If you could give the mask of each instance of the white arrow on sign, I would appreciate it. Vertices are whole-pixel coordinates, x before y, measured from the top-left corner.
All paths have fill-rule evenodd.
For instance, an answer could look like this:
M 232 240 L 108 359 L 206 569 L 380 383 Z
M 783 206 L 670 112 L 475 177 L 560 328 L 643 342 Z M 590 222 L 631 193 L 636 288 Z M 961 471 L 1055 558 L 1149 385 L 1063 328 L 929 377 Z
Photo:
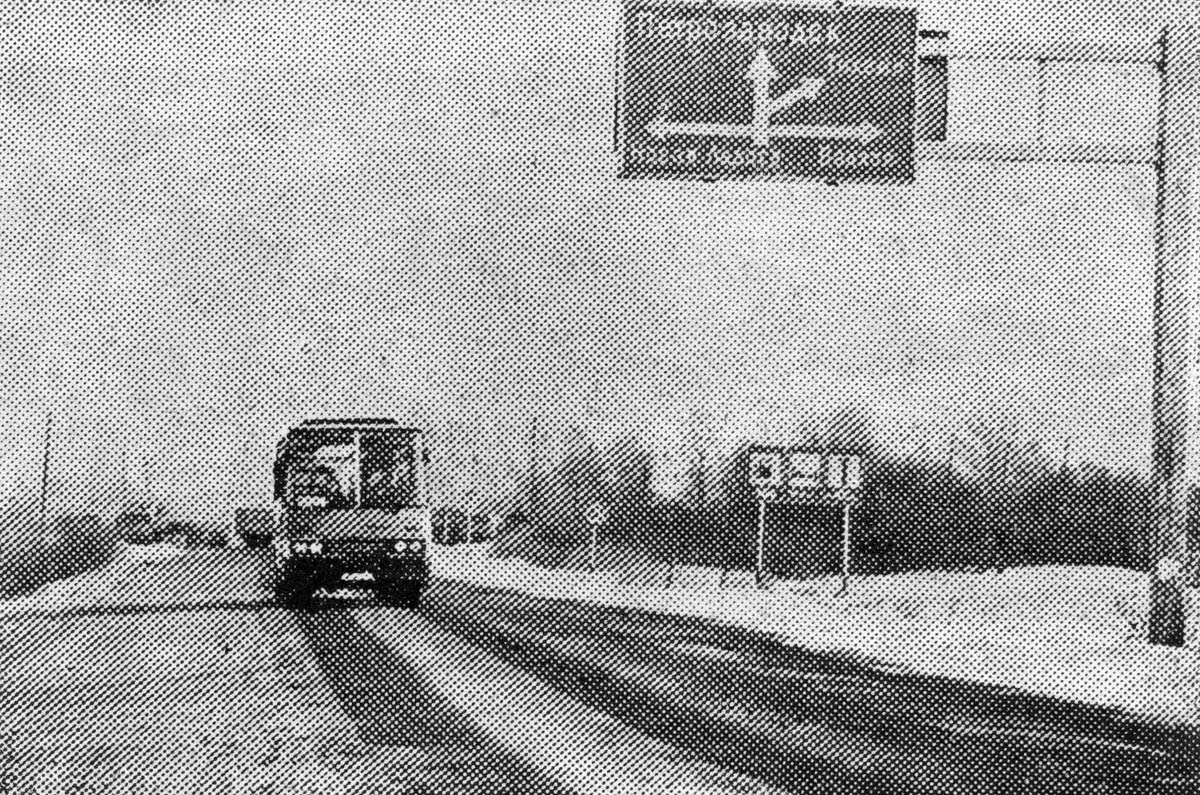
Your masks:
M 668 122 L 663 114 L 648 125 L 646 130 L 659 141 L 671 136 L 688 135 L 702 135 L 716 137 L 751 137 L 755 146 L 764 147 L 769 145 L 771 137 L 816 138 L 847 140 L 857 140 L 865 145 L 882 134 L 882 130 L 868 123 L 852 126 L 824 125 L 770 125 L 770 117 L 790 107 L 802 99 L 814 100 L 824 84 L 825 80 L 818 78 L 804 79 L 799 86 L 771 100 L 769 88 L 771 81 L 779 77 L 765 50 L 760 47 L 745 76 L 753 85 L 753 111 L 751 125 L 739 124 L 696 122 Z

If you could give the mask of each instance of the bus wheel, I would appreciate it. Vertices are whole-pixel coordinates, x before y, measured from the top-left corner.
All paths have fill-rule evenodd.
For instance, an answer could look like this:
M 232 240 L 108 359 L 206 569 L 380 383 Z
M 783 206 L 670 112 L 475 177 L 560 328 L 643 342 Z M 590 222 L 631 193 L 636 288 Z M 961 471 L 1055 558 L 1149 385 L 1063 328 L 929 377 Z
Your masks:
M 411 609 L 419 609 L 421 599 L 421 589 L 419 584 L 405 581 L 389 583 L 382 584 L 377 593 L 379 600 L 386 605 Z
M 312 601 L 312 589 L 304 585 L 289 581 L 283 581 L 276 586 L 276 594 L 278 602 L 286 606 L 296 608 L 306 608 L 310 606 Z

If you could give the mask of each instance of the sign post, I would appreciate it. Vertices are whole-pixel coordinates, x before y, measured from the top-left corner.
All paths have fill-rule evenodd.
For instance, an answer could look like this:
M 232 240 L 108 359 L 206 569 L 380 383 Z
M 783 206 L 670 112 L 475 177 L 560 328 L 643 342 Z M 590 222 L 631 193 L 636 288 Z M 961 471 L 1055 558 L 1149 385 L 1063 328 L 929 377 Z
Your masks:
M 843 595 L 848 592 L 848 588 L 850 572 L 851 537 L 850 514 L 850 506 L 847 501 L 843 506 L 842 562 L 841 585 L 839 594 Z
M 765 555 L 765 514 L 768 502 L 832 506 L 840 508 L 842 521 L 840 565 L 841 594 L 848 592 L 852 545 L 851 510 L 861 497 L 863 457 L 861 452 L 853 450 L 826 450 L 802 447 L 756 445 L 750 448 L 747 457 L 747 484 L 753 491 L 757 506 L 757 522 L 755 546 L 755 577 L 760 588 L 764 586 L 768 577 Z
M 606 522 L 608 517 L 607 507 L 602 502 L 594 502 L 589 507 L 586 514 L 586 519 L 590 527 L 589 538 L 589 548 L 588 561 L 589 571 L 595 572 L 597 567 L 598 534 L 600 526 Z
M 758 505 L 755 550 L 755 583 L 760 588 L 764 586 L 766 581 L 765 560 L 765 515 L 767 502 L 775 498 L 776 492 L 783 483 L 784 473 L 784 459 L 780 450 L 771 448 L 758 448 L 751 451 L 749 455 L 747 476 L 749 484 L 754 490 Z
M 47 413 L 44 442 L 39 510 L 39 530 L 44 541 L 48 541 L 51 537 L 51 532 L 47 518 L 47 496 L 49 484 L 49 473 L 50 451 L 53 409 Z
M 758 501 L 757 539 L 756 546 L 755 581 L 759 588 L 763 587 L 766 579 L 764 550 L 765 546 L 765 519 L 766 501 L 761 495 Z
M 912 182 L 914 175 L 917 25 L 915 9 L 819 7 L 723 2 L 690 5 L 632 0 L 625 7 L 618 130 L 622 177 L 729 179 L 796 178 L 832 181 Z
M 1153 359 L 1152 423 L 1153 427 L 1152 485 L 1152 566 L 1149 641 L 1156 645 L 1183 646 L 1185 639 L 1183 572 L 1188 550 L 1188 490 L 1185 454 L 1188 406 L 1189 328 L 1189 183 L 1195 155 L 1192 127 L 1196 52 L 1195 29 L 1188 25 L 1163 29 L 1159 43 L 1160 73 L 1159 110 L 1156 145 L 1156 172 L 1154 246 Z

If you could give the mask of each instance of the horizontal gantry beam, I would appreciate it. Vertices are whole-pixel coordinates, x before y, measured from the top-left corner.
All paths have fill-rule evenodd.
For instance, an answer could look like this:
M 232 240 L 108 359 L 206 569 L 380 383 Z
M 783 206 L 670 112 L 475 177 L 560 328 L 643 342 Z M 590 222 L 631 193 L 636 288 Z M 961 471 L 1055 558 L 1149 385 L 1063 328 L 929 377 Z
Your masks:
M 1015 61 L 1080 62 L 1126 64 L 1156 64 L 1161 56 L 1159 42 L 1152 40 L 1139 42 L 1031 41 L 1014 40 L 1010 41 L 956 40 L 952 38 L 919 38 L 917 42 L 917 56 L 941 56 L 953 60 Z
M 1042 162 L 1083 163 L 1149 164 L 1155 163 L 1155 151 L 1152 145 L 1123 145 L 1016 142 L 918 141 L 916 157 L 922 161 Z

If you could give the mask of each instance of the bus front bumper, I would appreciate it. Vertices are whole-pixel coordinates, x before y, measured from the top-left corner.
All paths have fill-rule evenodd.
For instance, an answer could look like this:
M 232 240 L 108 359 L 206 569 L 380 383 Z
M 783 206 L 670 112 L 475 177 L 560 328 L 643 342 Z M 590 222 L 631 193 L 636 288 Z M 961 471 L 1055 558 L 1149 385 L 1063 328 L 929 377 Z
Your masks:
M 428 583 L 430 575 L 428 561 L 423 557 L 376 556 L 359 558 L 333 558 L 317 556 L 292 556 L 282 565 L 285 578 L 297 582 L 302 582 L 314 588 L 351 587 L 363 587 L 396 582 Z

